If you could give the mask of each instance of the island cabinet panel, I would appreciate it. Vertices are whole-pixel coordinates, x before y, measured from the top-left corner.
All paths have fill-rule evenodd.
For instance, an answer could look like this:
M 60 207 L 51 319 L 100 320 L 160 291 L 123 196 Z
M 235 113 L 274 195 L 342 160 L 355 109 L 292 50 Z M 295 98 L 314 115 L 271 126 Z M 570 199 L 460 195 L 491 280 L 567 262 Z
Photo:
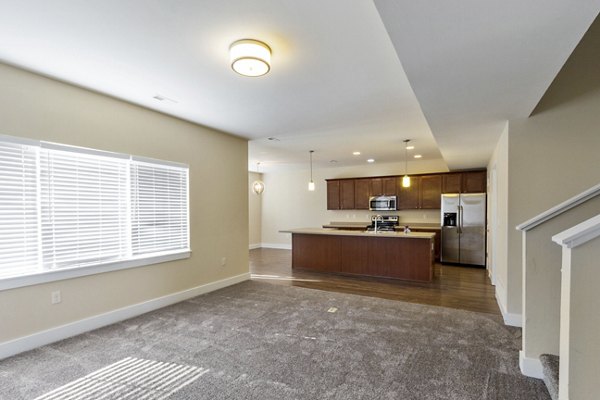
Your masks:
M 370 184 L 371 179 L 355 179 L 354 182 L 355 204 L 355 209 L 362 210 L 369 210 Z
M 327 210 L 340 210 L 340 180 L 327 180 Z
M 487 175 L 486 171 L 476 171 L 472 172 L 466 172 L 462 173 L 462 193 L 482 193 L 486 192 L 487 188 Z
M 450 173 L 442 175 L 442 193 L 460 193 L 462 189 L 462 173 Z
M 420 208 L 423 209 L 441 209 L 442 175 L 428 175 L 426 176 L 420 176 L 420 187 L 421 191 Z
M 369 246 L 368 270 L 372 276 L 388 277 L 416 281 L 431 281 L 433 278 L 432 242 L 429 240 L 398 240 L 394 238 L 387 238 L 379 237 L 377 238 L 366 238 L 370 241 Z
M 367 275 L 373 275 L 375 271 L 369 270 L 369 265 L 368 261 L 369 253 L 369 242 L 362 237 L 344 237 L 343 240 L 341 264 L 340 267 L 341 272 L 350 274 Z
M 348 210 L 351 209 L 355 209 L 355 180 L 351 179 L 352 180 L 340 180 L 340 209 Z
M 400 279 L 415 281 L 431 281 L 433 277 L 433 242 L 431 238 L 411 238 L 372 236 L 364 236 L 308 234 L 292 233 L 292 268 L 328 272 Z
M 397 207 L 399 210 L 410 209 L 416 209 L 420 208 L 420 177 L 416 176 L 411 176 L 411 183 L 410 187 L 402 187 L 402 177 L 397 178 L 397 182 L 398 198 Z
M 343 238 L 339 236 L 321 235 L 315 238 L 316 235 L 294 234 L 292 237 L 292 266 L 297 268 L 328 272 L 341 272 L 341 264 L 342 250 L 341 246 Z

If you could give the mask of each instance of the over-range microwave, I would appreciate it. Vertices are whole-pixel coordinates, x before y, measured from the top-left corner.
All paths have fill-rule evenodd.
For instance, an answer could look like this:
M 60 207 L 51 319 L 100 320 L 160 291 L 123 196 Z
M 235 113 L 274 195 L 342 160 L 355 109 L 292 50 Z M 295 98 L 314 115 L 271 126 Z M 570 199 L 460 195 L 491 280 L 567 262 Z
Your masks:
M 397 210 L 397 196 L 374 196 L 369 198 L 369 209 L 376 211 L 382 211 Z

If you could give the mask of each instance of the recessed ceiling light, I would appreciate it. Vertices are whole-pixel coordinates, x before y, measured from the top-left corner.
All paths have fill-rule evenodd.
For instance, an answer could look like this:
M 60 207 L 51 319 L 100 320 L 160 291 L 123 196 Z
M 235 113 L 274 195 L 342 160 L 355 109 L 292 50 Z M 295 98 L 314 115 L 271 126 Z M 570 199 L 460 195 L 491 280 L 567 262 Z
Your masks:
M 415 157 L 413 158 L 418 158 L 416 159 L 422 158 L 422 155 L 418 154 L 413 156 Z
M 406 149 L 408 150 L 412 150 L 416 147 L 412 146 L 407 146 Z
M 367 162 L 369 163 L 373 163 L 376 161 L 373 159 L 367 159 Z
M 281 140 L 275 137 L 268 137 L 267 139 L 270 141 L 279 141 Z
M 355 155 L 359 155 L 362 154 L 358 151 L 355 151 L 351 154 Z
M 333 159 L 329 161 L 331 162 L 329 163 L 337 163 L 338 161 Z
M 163 102 L 164 101 L 169 102 L 174 104 L 178 103 L 176 100 L 169 98 L 160 94 L 155 94 L 157 95 L 153 96 L 153 99 Z

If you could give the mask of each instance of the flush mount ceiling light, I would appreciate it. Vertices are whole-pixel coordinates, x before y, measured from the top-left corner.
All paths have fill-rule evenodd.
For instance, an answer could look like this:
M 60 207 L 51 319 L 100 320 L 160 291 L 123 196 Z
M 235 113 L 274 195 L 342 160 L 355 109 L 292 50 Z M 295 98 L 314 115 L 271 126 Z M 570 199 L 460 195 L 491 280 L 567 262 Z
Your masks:
M 258 179 L 252 183 L 252 190 L 254 194 L 259 195 L 263 193 L 265 188 L 265 184 L 262 180 Z M 260 174 L 259 167 L 260 169 L 260 162 L 257 162 L 257 173 Z
M 367 159 L 367 162 L 369 163 L 373 163 L 376 161 L 373 159 Z
M 422 158 L 422 155 L 418 154 L 417 154 L 413 156 L 415 157 L 414 158 L 418 159 Z
M 271 54 L 271 48 L 263 42 L 251 39 L 243 39 L 232 43 L 229 50 L 231 66 L 234 71 L 243 76 L 256 77 L 264 75 L 269 72 L 270 68 Z
M 315 184 L 313 180 L 313 176 L 312 169 L 313 169 L 312 156 L 314 152 L 314 150 L 310 150 L 309 152 L 310 160 L 310 180 L 308 184 L 308 190 L 311 191 L 315 191 Z
M 408 169 L 407 164 L 408 158 L 407 153 L 408 155 L 408 144 L 410 141 L 410 139 L 406 139 L 404 140 L 405 146 L 405 174 L 402 179 L 402 187 L 410 187 L 411 185 L 410 177 L 408 175 Z
M 358 151 L 355 151 L 351 154 L 355 155 L 359 155 L 362 154 Z

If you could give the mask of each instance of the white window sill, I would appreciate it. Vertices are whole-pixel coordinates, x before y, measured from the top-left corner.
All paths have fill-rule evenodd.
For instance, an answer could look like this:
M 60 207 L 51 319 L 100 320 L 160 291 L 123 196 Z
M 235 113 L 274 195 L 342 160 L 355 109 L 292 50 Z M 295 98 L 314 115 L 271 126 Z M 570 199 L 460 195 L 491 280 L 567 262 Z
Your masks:
M 173 253 L 147 257 L 142 258 L 89 266 L 40 272 L 40 273 L 23 276 L 1 279 L 0 282 L 0 291 L 5 290 L 57 281 L 120 270 L 144 266 L 188 258 L 192 255 L 190 250 L 184 250 Z

